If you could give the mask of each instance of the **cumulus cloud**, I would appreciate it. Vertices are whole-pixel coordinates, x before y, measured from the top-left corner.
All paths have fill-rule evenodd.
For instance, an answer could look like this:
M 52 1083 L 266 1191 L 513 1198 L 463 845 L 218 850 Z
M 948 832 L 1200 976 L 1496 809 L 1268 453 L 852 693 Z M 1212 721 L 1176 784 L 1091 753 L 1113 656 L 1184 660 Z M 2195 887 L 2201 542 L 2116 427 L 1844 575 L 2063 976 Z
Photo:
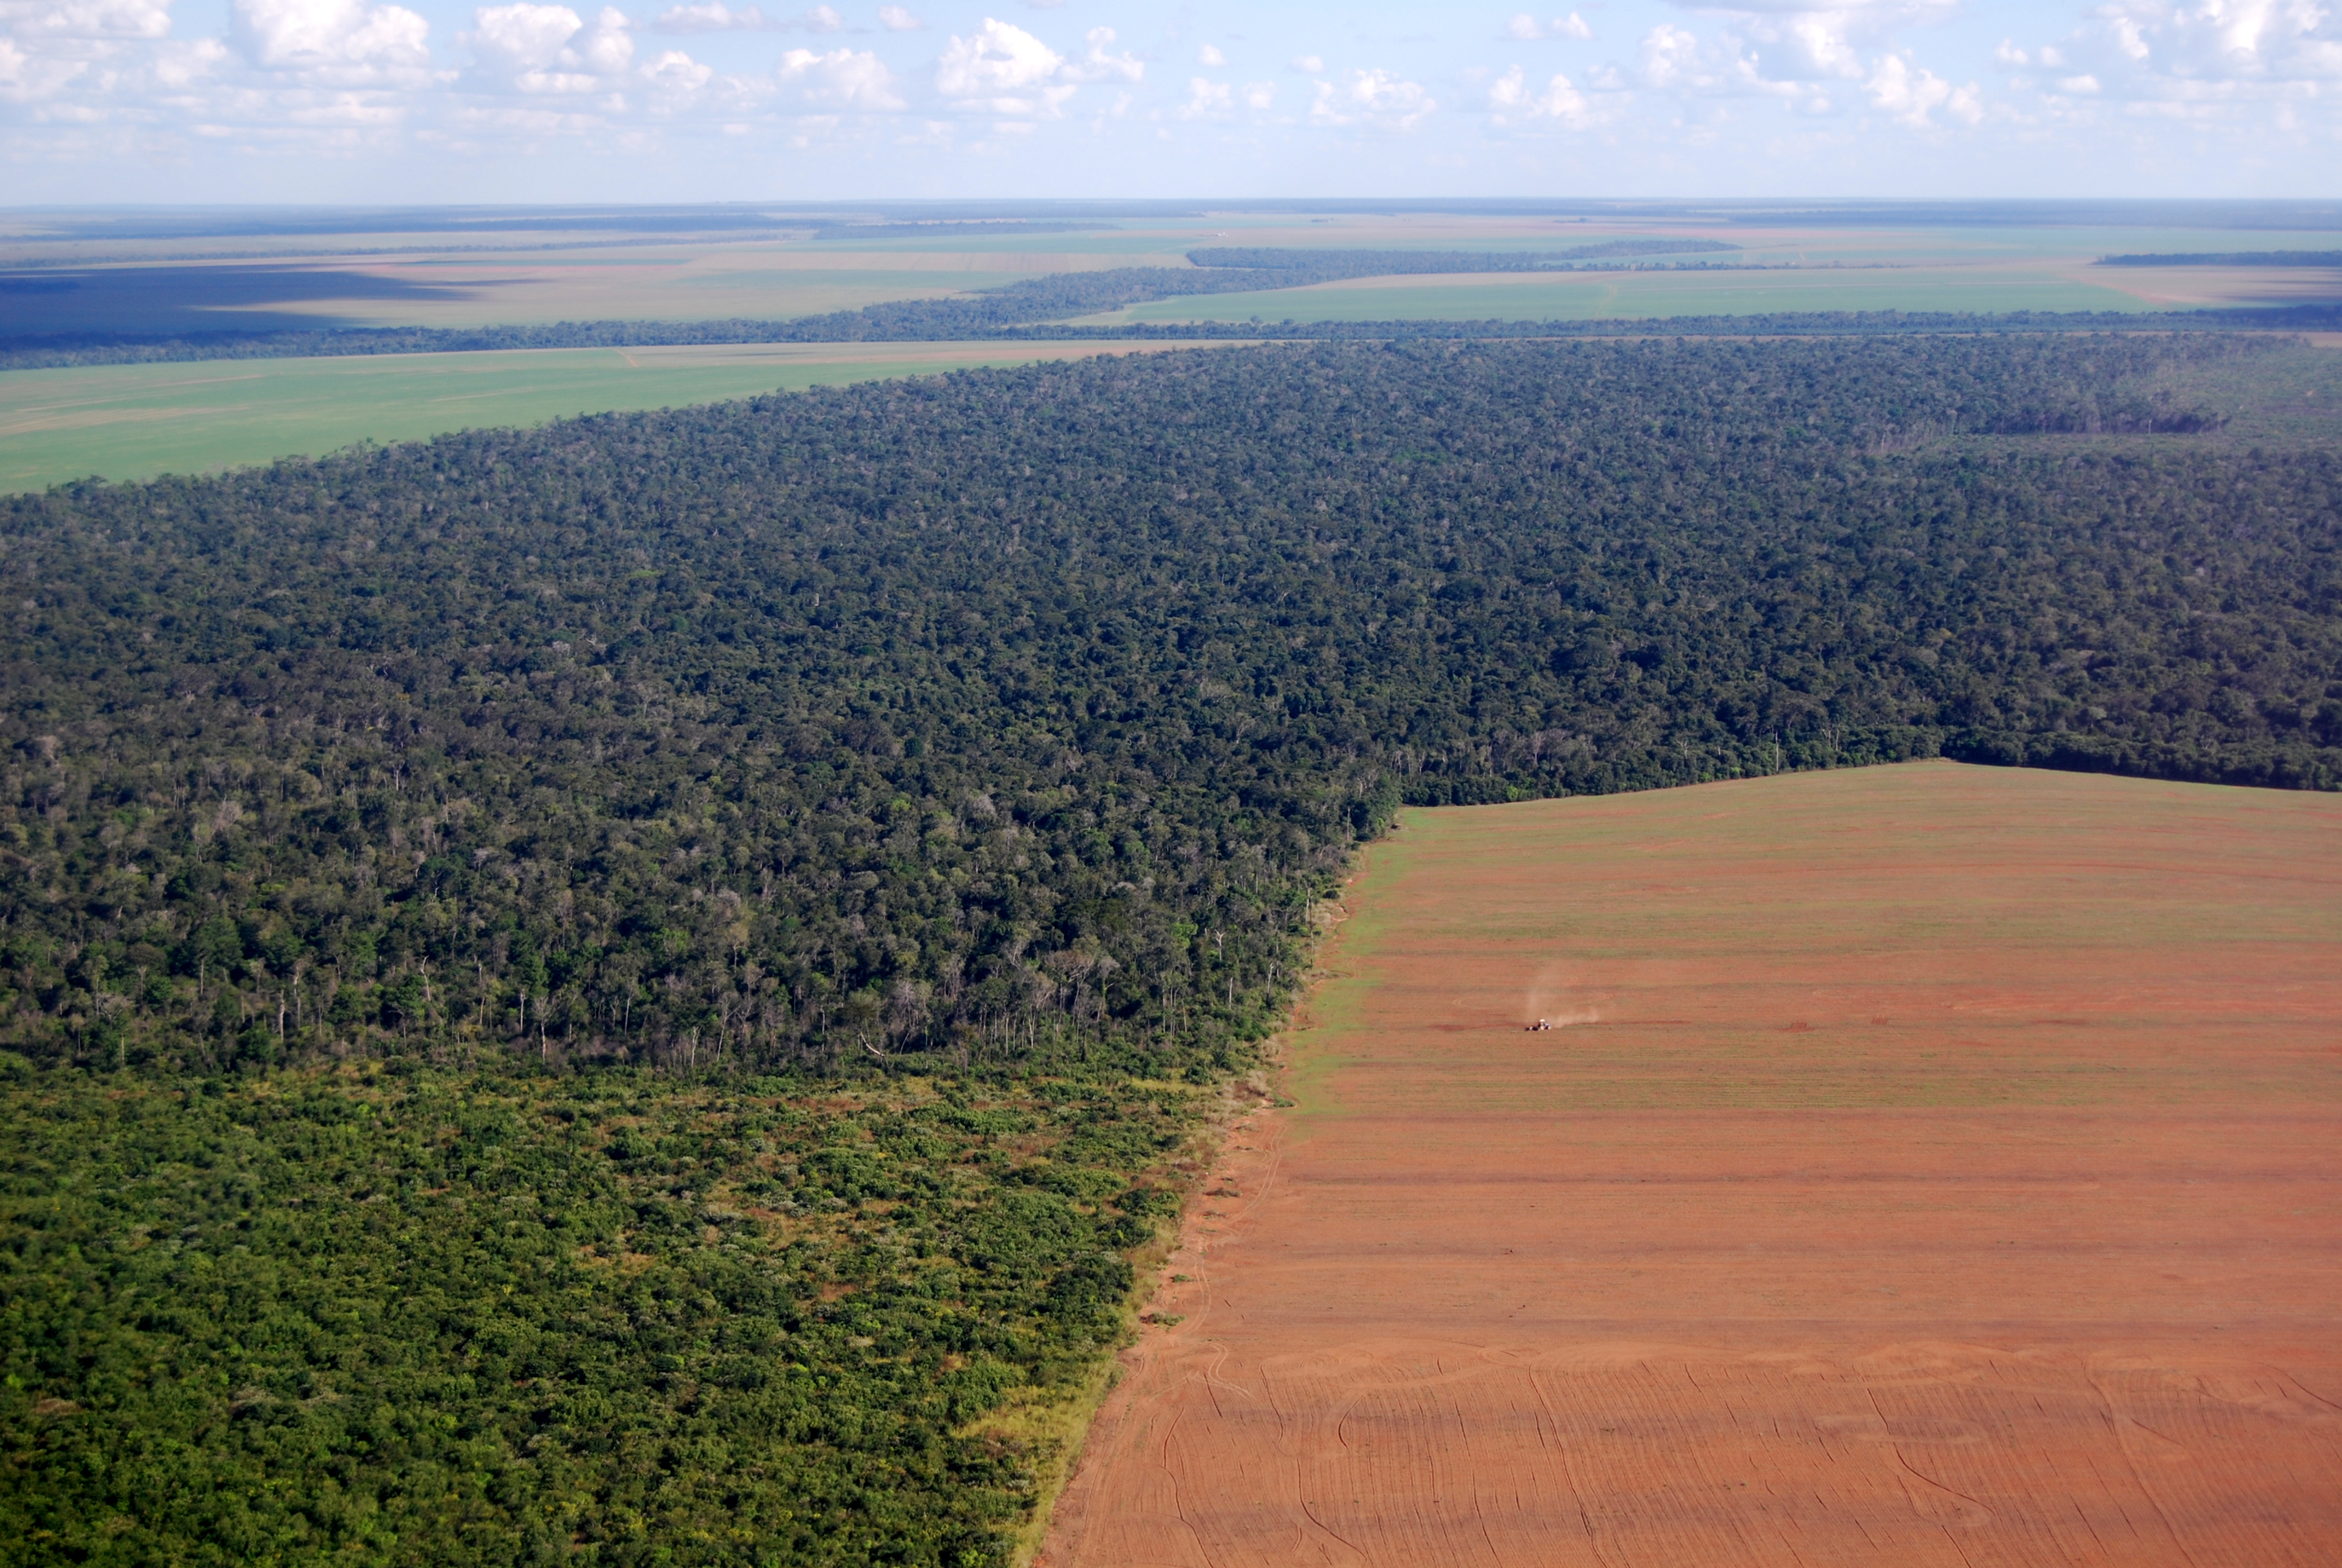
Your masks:
M 1312 124 L 1332 127 L 1370 125 L 1404 131 L 1411 129 L 1438 106 L 1420 84 L 1404 80 L 1386 70 L 1354 70 L 1341 86 L 1320 80 L 1309 114 Z
M 1662 24 L 1646 35 L 1640 44 L 1640 77 L 1650 88 L 1692 96 L 1764 96 L 1795 99 L 1805 90 L 1799 83 L 1768 76 L 1745 40 L 1728 31 L 1706 39 L 1673 24 Z
M 46 38 L 98 41 L 160 39 L 167 35 L 171 27 L 167 0 L 0 0 L 0 27 L 18 42 Z
M 156 82 L 168 89 L 184 89 L 212 75 L 229 56 L 227 47 L 217 39 L 207 38 L 165 46 L 155 52 L 151 68 Z
M 1193 119 L 1232 113 L 1234 104 L 1233 86 L 1228 84 L 1216 84 L 1201 76 L 1190 78 L 1187 100 L 1176 111 L 1181 119 Z
M 475 10 L 474 30 L 464 38 L 475 55 L 515 70 L 535 69 L 554 63 L 585 25 L 576 12 L 565 5 L 532 4 L 523 3 Z
M 959 109 L 1013 117 L 1056 115 L 1075 88 L 1051 85 L 1065 63 L 1062 57 L 1036 36 L 1016 26 L 987 17 L 979 30 L 966 38 L 954 35 L 938 63 L 935 85 L 939 95 Z
M 1255 82 L 1239 88 L 1232 83 L 1216 83 L 1201 75 L 1189 80 L 1186 99 L 1175 113 L 1181 119 L 1228 119 L 1234 117 L 1238 105 L 1256 114 L 1266 112 L 1273 106 L 1276 87 L 1271 82 Z
M 95 88 L 101 96 L 127 85 L 122 69 L 140 58 L 155 59 L 161 53 L 153 46 L 167 37 L 170 26 L 167 0 L 0 0 L 0 100 L 28 104 L 59 99 L 77 85 Z M 43 112 L 43 119 L 85 121 L 103 116 L 104 111 L 86 105 L 70 108 L 52 103 Z
M 230 37 L 247 61 L 268 71 L 290 74 L 313 85 L 420 85 L 429 67 L 428 23 L 417 13 L 397 5 L 366 6 L 358 0 L 236 0 L 230 12 Z
M 1304 55 L 1294 58 L 1289 64 L 1292 70 L 1308 75 L 1316 75 L 1324 73 L 1325 65 L 1321 56 L 1315 55 Z
M 1228 63 L 1220 50 L 1213 45 L 1206 44 L 1200 47 L 1197 57 L 1198 63 L 1207 67 L 1223 67 Z
M 1529 13 L 1516 13 L 1506 25 L 1505 36 L 1511 40 L 1526 42 L 1552 39 L 1589 40 L 1594 36 L 1592 29 L 1576 11 L 1566 16 L 1542 22 Z
M 809 102 L 847 109 L 877 112 L 901 110 L 906 105 L 896 91 L 894 73 L 874 54 L 841 48 L 825 55 L 804 49 L 791 50 L 782 57 L 777 74 L 782 84 L 797 88 Z
M 713 69 L 680 50 L 666 50 L 640 68 L 638 75 L 651 91 L 655 104 L 662 112 L 673 113 L 695 101 L 714 77 Z
M 1490 85 L 1487 100 L 1500 125 L 1518 121 L 1551 120 L 1572 129 L 1584 129 L 1598 119 L 1591 104 L 1565 74 L 1555 74 L 1541 92 L 1531 89 L 1521 66 L 1515 65 Z
M 828 5 L 818 5 L 804 14 L 798 24 L 807 30 L 817 33 L 836 33 L 844 30 L 845 23 L 841 14 Z
M 56 97 L 89 71 L 90 59 L 62 55 L 53 50 L 26 49 L 11 37 L 0 36 L 0 97 L 11 102 L 31 104 Z
M 1078 82 L 1100 82 L 1118 80 L 1136 83 L 1143 79 L 1145 64 L 1133 55 L 1108 53 L 1117 36 L 1115 28 L 1101 26 L 1089 30 L 1085 36 L 1085 53 L 1080 60 L 1063 63 L 1058 72 L 1064 79 Z
M 2311 0 L 2201 0 L 2194 5 L 2147 5 L 2142 0 L 2116 0 L 2102 5 L 2080 30 L 2036 56 L 2045 66 L 2081 65 L 2111 95 L 2135 99 L 2225 97 L 2247 98 L 2290 91 L 2290 85 L 2342 80 L 2342 35 L 2330 25 L 2331 15 Z
M 768 25 L 760 8 L 753 4 L 737 10 L 729 9 L 723 0 L 700 0 L 698 4 L 675 5 L 659 13 L 651 25 L 654 31 L 671 34 L 697 34 L 737 30 L 759 30 Z
M 1939 108 L 1954 118 L 1973 125 L 1983 118 L 1982 103 L 1974 84 L 1957 89 L 1923 67 L 1915 66 L 1903 54 L 1888 54 L 1879 59 L 1865 87 L 1874 105 L 1900 123 L 1918 129 L 1933 125 L 1930 115 Z
M 590 26 L 566 5 L 535 4 L 522 0 L 515 4 L 475 10 L 474 29 L 462 38 L 492 77 L 508 79 L 512 86 L 525 94 L 576 94 L 601 90 L 627 71 L 635 48 L 626 15 L 614 7 L 606 7 Z
M 1901 46 L 1897 41 L 1905 30 L 1950 17 L 1958 0 L 1856 0 L 1851 4 L 1817 6 L 1808 0 L 1738 0 L 1733 5 L 1701 7 L 1704 14 L 1723 24 L 1716 34 L 1693 45 L 1694 35 L 1681 27 L 1663 26 L 1645 40 L 1646 71 L 1650 69 L 1654 40 L 1660 40 L 1658 54 L 1672 55 L 1676 89 L 1724 95 L 1754 94 L 1817 99 L 1825 84 L 1860 82 L 1877 71 L 1877 60 Z
M 1977 85 L 1957 86 L 1918 64 L 1909 47 L 1877 45 L 1893 26 L 1941 15 L 1938 0 L 1891 0 L 1886 5 L 1827 11 L 1783 5 L 1768 10 L 1743 7 L 1721 14 L 1727 25 L 1706 37 L 1671 23 L 1655 27 L 1641 42 L 1638 76 L 1646 86 L 1682 98 L 1765 97 L 1812 115 L 1834 111 L 1833 87 L 1859 88 L 1874 108 L 1913 129 L 1940 129 L 1946 120 L 1974 125 L 1985 118 L 1985 106 Z M 2014 46 L 2005 44 L 2000 55 L 2005 65 Z
M 922 30 L 926 24 L 902 5 L 889 5 L 881 7 L 877 14 L 882 26 L 888 32 L 906 32 Z

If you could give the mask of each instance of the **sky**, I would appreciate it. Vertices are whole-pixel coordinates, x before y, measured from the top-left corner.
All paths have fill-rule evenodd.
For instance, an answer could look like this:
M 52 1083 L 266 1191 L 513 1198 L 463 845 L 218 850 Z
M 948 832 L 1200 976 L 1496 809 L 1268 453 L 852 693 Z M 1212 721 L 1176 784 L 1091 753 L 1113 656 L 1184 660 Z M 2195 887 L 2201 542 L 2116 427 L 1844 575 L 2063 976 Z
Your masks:
M 789 0 L 465 4 L 444 0 L 0 0 L 0 205 L 155 202 L 608 202 L 956 197 L 1598 196 L 2332 196 L 2342 193 L 2342 19 L 2317 0 L 1869 0 L 1817 10 L 1778 0 L 1721 7 L 1655 0 L 1578 0 L 1573 8 L 1441 4 L 1114 3 L 1110 0 L 837 0 L 794 10 Z

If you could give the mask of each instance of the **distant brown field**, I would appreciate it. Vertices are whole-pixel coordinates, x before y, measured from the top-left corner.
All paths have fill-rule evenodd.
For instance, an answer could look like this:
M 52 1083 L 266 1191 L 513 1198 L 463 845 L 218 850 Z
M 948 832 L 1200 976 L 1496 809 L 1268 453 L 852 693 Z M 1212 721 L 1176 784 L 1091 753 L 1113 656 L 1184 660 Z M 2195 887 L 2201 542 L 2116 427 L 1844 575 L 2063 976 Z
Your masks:
M 2160 267 L 2091 267 L 2074 270 L 2073 277 L 2115 288 L 2160 308 L 2178 308 L 2330 304 L 2342 299 L 2342 268 L 2208 265 Z
M 1290 1060 L 1296 1107 L 1242 1123 L 1194 1213 L 1155 1312 L 1185 1321 L 1148 1328 L 1094 1431 L 1041 1557 L 1051 1568 L 1294 1568 L 1297 1564 L 1646 1565 L 2330 1564 L 2342 1560 L 2342 799 L 1929 764 L 1517 806 L 1409 813 L 1399 837 L 1371 851 Z

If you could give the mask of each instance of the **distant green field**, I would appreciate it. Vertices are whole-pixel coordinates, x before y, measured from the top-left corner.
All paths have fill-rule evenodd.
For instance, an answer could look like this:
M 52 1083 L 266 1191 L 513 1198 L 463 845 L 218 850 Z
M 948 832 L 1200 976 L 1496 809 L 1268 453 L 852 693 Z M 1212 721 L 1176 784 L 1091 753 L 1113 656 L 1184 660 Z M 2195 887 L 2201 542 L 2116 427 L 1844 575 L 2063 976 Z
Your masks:
M 93 474 L 117 481 L 256 464 L 282 455 L 317 455 L 365 439 L 386 444 L 475 427 L 535 424 L 583 413 L 680 406 L 816 385 L 1128 350 L 1095 345 L 940 343 L 535 351 L 134 365 L 0 373 L 0 490 L 17 492 Z
M 1787 271 L 1606 273 L 1529 280 L 1509 275 L 1374 280 L 1292 289 L 1159 301 L 1084 320 L 1087 323 L 1217 321 L 1487 320 L 1580 319 L 1859 310 L 2000 312 L 2016 310 L 2137 312 L 2157 308 L 2115 288 L 2074 282 L 2040 270 L 1974 266 Z

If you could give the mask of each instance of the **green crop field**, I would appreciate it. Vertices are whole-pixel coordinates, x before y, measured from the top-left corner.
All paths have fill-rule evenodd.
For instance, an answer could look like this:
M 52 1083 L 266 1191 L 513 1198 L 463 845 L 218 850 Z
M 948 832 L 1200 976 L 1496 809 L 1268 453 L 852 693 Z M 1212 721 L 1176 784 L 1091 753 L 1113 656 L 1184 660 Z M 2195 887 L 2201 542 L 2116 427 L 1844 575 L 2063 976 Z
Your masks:
M 686 405 L 817 385 L 1108 352 L 1158 349 L 1167 345 L 940 344 L 776 345 L 528 351 L 129 365 L 0 373 L 0 490 L 17 492 L 95 474 L 115 481 L 250 465 L 281 456 L 318 454 L 362 441 L 393 442 L 479 427 L 535 424 L 578 414 Z
M 1084 320 L 1089 323 L 1279 320 L 1311 321 L 1473 319 L 1539 320 L 1867 310 L 1947 311 L 2144 311 L 2157 307 L 2114 288 L 2070 280 L 2044 270 L 1976 266 L 1585 274 L 1534 279 L 1501 275 L 1375 279 L 1293 289 L 1157 301 Z
M 375 303 L 327 300 L 305 308 L 323 316 L 383 325 L 478 326 L 591 319 L 699 320 L 735 317 L 777 319 L 859 308 L 883 301 L 936 297 L 1011 284 L 1030 274 L 1017 267 L 963 265 L 979 258 L 948 257 L 949 266 L 857 265 L 870 259 L 841 255 L 831 266 L 806 266 L 807 256 L 751 254 L 707 255 L 656 267 L 602 262 L 554 265 L 512 258 L 455 258 L 404 265 L 399 272 L 445 285 L 447 298 Z

